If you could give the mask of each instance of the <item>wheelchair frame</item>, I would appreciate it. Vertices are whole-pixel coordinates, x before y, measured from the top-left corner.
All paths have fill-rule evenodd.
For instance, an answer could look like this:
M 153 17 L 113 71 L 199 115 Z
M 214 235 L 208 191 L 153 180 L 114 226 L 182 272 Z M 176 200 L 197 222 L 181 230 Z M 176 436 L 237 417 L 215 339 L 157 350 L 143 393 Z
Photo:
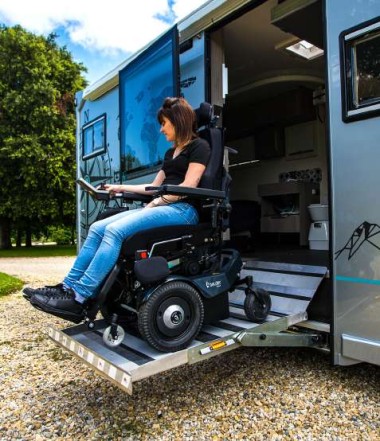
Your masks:
M 194 290 L 190 297 L 200 297 L 202 303 L 200 320 L 196 317 L 198 313 L 194 313 L 192 319 L 199 320 L 195 330 L 184 340 L 177 341 L 179 336 L 173 332 L 173 339 L 165 339 L 165 345 L 161 338 L 157 341 L 139 325 L 140 331 L 156 349 L 170 352 L 183 349 L 188 346 L 204 324 L 208 324 L 229 317 L 228 292 L 232 291 L 239 285 L 246 284 L 246 294 L 251 299 L 248 315 L 258 321 L 263 321 L 270 309 L 270 296 L 251 290 L 252 282 L 250 278 L 240 279 L 239 274 L 243 264 L 237 250 L 223 250 L 222 233 L 227 224 L 226 219 L 230 210 L 226 191 L 165 185 L 161 187 L 147 187 L 148 191 L 153 191 L 153 197 L 160 195 L 171 194 L 198 198 L 204 201 L 206 208 L 211 209 L 211 223 L 204 227 L 203 235 L 189 234 L 153 242 L 150 249 L 135 252 L 134 259 L 122 253 L 117 263 L 105 281 L 98 296 L 85 311 L 85 321 L 89 329 L 93 329 L 95 319 L 99 311 L 111 323 L 105 332 L 104 342 L 112 346 L 121 343 L 124 332 L 120 325 L 132 320 L 133 314 L 139 315 L 140 310 L 160 291 L 162 287 L 179 286 L 186 291 L 188 285 Z M 121 292 L 116 294 L 119 300 L 128 298 L 130 304 L 119 303 L 126 311 L 127 320 L 122 313 L 120 321 L 120 307 L 111 313 L 107 311 L 110 294 L 118 279 L 124 273 L 126 288 L 121 286 Z M 166 327 L 161 323 L 164 334 L 168 333 L 180 316 L 190 312 L 178 305 L 170 305 L 163 313 Z M 138 195 L 127 193 L 116 195 L 126 203 L 135 202 L 135 195 L 140 202 L 148 202 L 152 196 Z M 92 191 L 92 196 L 107 202 L 107 195 L 101 190 L 97 192 Z M 166 248 L 174 243 L 180 244 L 180 248 L 171 253 Z M 200 248 L 211 250 L 211 254 L 207 251 L 199 256 L 196 251 Z M 165 313 L 171 308 L 172 315 L 165 320 Z M 176 266 L 173 262 L 179 262 L 183 257 L 185 265 L 180 264 Z M 159 255 L 155 255 L 158 247 L 164 248 Z M 189 230 L 190 226 L 180 226 L 179 229 Z M 186 264 L 190 265 L 187 270 L 182 269 Z M 189 298 L 190 310 L 192 300 Z M 169 271 L 168 264 L 173 268 Z M 190 264 L 185 260 L 190 258 Z M 169 226 L 170 232 L 174 228 Z M 166 230 L 167 226 L 160 229 Z

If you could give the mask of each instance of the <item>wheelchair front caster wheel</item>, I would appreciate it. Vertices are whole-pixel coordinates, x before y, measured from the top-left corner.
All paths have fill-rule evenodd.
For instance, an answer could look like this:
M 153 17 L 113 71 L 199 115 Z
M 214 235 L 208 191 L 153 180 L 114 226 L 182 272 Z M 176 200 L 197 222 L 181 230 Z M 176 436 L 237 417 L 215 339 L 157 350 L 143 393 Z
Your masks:
M 123 328 L 119 325 L 117 325 L 113 333 L 112 325 L 108 327 L 107 327 L 103 333 L 103 341 L 107 346 L 111 347 L 115 347 L 119 346 L 122 342 L 125 336 L 125 332 Z
M 258 323 L 263 323 L 268 315 L 270 311 L 271 307 L 271 299 L 270 294 L 265 290 L 261 289 L 257 289 L 247 294 L 244 303 L 244 310 L 246 315 L 249 320 Z

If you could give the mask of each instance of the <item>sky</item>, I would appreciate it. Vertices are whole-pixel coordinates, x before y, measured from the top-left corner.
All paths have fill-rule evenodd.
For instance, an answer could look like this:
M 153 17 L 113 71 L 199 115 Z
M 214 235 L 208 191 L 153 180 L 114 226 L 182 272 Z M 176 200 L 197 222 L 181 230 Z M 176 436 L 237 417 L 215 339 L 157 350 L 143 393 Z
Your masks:
M 18 24 L 36 34 L 46 36 L 53 32 L 58 36 L 56 42 L 61 46 L 65 46 L 72 54 L 75 61 L 81 62 L 87 67 L 88 71 L 85 75 L 90 84 L 102 77 L 160 34 L 171 27 L 174 23 L 181 19 L 206 2 L 206 0 L 61 0 L 0 0 L 0 24 L 11 26 Z

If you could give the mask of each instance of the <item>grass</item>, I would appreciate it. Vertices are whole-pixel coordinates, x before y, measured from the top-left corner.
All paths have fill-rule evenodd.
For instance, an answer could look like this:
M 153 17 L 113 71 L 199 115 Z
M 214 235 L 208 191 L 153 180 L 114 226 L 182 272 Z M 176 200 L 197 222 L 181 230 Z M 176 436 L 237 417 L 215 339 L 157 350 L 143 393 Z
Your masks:
M 24 283 L 24 282 L 19 279 L 6 274 L 0 272 L 0 297 L 7 295 L 11 293 L 19 290 L 23 287 Z
M 0 258 L 13 257 L 44 257 L 67 256 L 74 256 L 77 254 L 76 245 L 67 245 L 63 246 L 51 245 L 37 245 L 30 248 L 22 247 L 18 248 L 14 247 L 8 250 L 0 250 Z

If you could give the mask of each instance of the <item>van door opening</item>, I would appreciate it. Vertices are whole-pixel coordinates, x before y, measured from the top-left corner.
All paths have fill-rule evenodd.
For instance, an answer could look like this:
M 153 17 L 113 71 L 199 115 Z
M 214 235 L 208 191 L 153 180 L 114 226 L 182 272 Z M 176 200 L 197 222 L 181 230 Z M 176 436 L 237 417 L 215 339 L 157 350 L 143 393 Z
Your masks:
M 329 199 L 328 176 L 329 170 L 326 149 L 325 64 L 322 16 L 322 2 L 308 1 L 293 14 L 282 12 L 283 5 L 276 0 L 270 0 L 210 33 L 211 42 L 222 42 L 224 65 L 228 73 L 228 92 L 224 97 L 223 124 L 226 128 L 226 144 L 239 152 L 230 156 L 230 173 L 233 179 L 231 195 L 232 212 L 231 219 L 231 246 L 237 248 L 246 259 L 297 264 L 329 266 L 329 226 L 328 209 Z M 315 319 L 329 322 L 331 311 L 327 311 L 328 282 L 325 283 L 315 301 Z M 211 75 L 211 91 L 218 89 L 215 83 L 219 79 Z

